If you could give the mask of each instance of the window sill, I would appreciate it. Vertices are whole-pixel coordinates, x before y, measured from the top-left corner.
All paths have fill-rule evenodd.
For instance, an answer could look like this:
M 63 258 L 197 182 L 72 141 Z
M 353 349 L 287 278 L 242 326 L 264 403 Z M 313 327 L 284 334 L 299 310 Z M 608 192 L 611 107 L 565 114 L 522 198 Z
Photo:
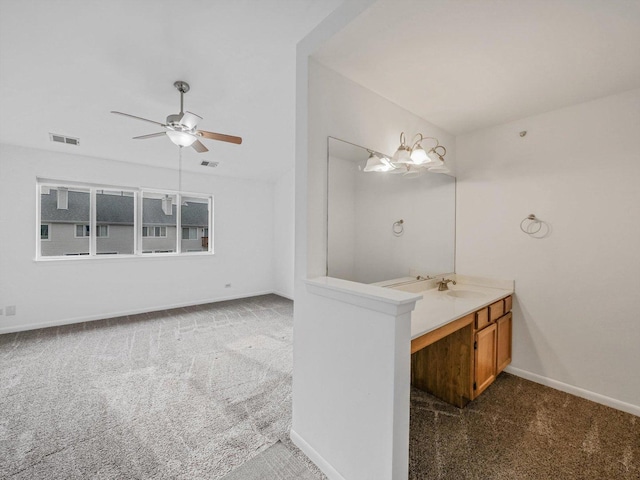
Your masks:
M 216 253 L 212 252 L 185 252 L 183 253 L 165 253 L 133 254 L 128 255 L 124 254 L 112 255 L 99 255 L 91 256 L 85 255 L 71 256 L 61 256 L 39 257 L 33 259 L 34 262 L 39 263 L 81 262 L 105 261 L 124 260 L 133 260 L 149 258 L 155 259 L 166 258 L 183 258 L 209 256 L 213 257 Z

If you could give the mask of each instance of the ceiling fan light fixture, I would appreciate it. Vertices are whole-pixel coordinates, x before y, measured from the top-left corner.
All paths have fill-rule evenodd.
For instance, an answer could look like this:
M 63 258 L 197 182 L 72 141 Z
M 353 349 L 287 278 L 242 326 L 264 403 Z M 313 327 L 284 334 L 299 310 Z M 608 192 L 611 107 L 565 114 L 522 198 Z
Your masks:
M 175 144 L 182 147 L 187 147 L 192 145 L 197 139 L 195 136 L 185 132 L 181 132 L 172 130 L 167 130 L 166 133 L 170 140 Z

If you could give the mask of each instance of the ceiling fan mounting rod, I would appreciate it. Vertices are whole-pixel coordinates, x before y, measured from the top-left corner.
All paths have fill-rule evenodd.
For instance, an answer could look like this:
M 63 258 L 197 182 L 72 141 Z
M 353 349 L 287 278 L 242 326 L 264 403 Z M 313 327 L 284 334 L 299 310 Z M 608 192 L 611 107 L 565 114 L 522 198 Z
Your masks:
M 190 87 L 188 83 L 183 81 L 176 81 L 175 83 L 174 81 L 174 86 L 180 93 L 180 112 L 182 115 L 183 111 L 183 100 L 184 94 L 188 92 L 190 89 Z

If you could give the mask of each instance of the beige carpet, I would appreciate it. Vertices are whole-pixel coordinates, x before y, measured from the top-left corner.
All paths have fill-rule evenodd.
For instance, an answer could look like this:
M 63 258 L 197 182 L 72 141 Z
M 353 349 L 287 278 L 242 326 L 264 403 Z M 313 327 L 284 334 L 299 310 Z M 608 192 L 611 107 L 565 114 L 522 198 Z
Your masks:
M 640 418 L 507 374 L 503 372 L 489 389 L 464 409 L 458 409 L 416 389 L 412 389 L 410 455 L 410 479 L 490 480 L 547 479 L 623 480 L 640 479 Z
M 0 336 L 0 478 L 21 479 L 215 479 L 220 478 L 280 440 L 298 455 L 303 455 L 290 444 L 292 348 L 292 302 L 274 295 L 253 298 Z

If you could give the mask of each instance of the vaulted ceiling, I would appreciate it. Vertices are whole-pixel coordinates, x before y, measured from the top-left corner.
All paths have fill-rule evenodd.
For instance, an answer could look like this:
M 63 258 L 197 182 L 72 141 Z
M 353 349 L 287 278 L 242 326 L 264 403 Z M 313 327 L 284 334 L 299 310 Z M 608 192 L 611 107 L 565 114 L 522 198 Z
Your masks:
M 203 140 L 210 151 L 202 154 L 185 148 L 183 164 L 186 170 L 235 176 L 271 179 L 293 166 L 295 106 L 295 44 L 340 4 L 342 0 L 111 0 L 105 1 L 83 0 L 1 0 L 0 12 L 0 142 L 4 143 L 172 168 L 177 166 L 178 148 L 165 137 L 133 141 L 131 137 L 159 131 L 154 125 L 110 114 L 112 109 L 163 122 L 168 115 L 179 111 L 179 95 L 172 83 L 177 80 L 189 81 L 192 90 L 185 96 L 185 109 L 204 117 L 198 126 L 205 130 L 242 136 L 245 142 L 239 146 L 220 142 Z M 81 138 L 79 147 L 52 143 L 49 139 L 49 132 Z M 199 166 L 201 160 L 222 162 L 216 171 Z

